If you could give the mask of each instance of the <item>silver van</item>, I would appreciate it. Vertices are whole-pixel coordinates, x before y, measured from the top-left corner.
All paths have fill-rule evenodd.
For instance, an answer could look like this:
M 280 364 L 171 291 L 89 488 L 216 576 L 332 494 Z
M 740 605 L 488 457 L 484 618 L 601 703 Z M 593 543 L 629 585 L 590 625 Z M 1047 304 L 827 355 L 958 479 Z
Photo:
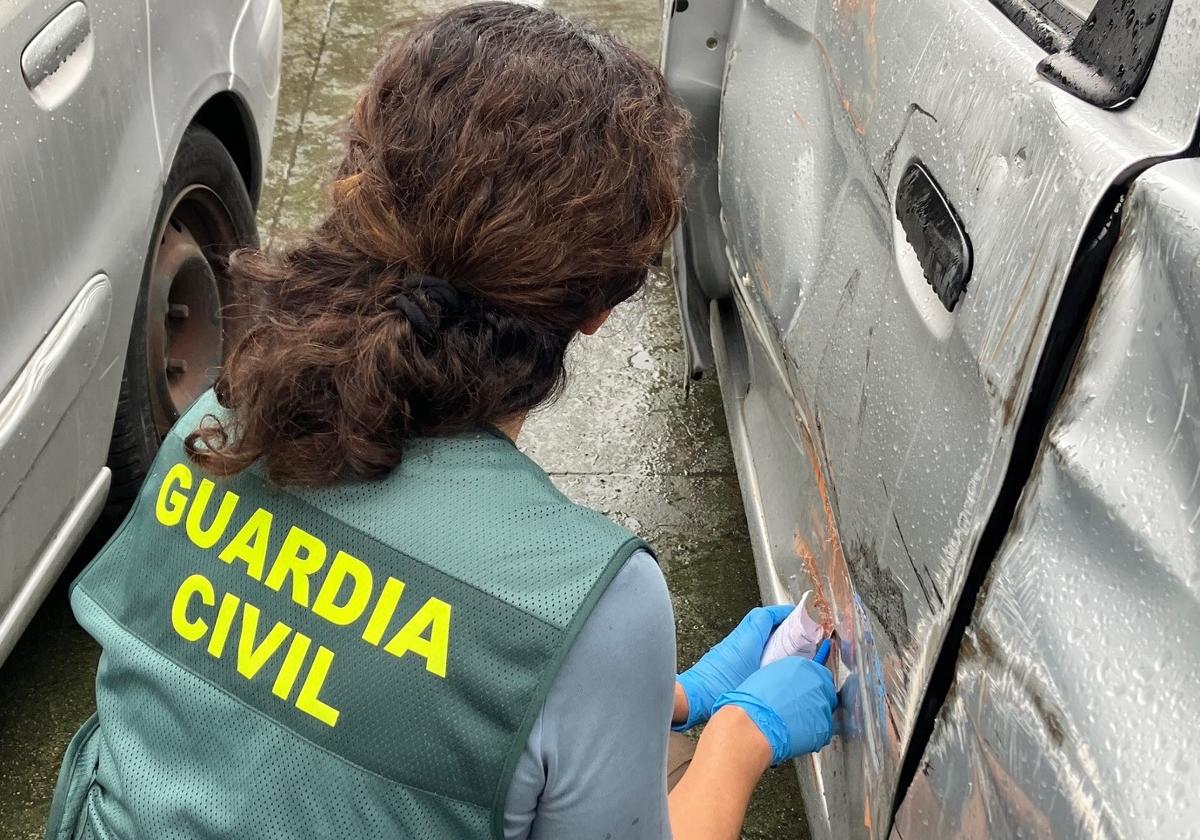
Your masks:
M 107 506 L 117 512 L 130 502 L 166 428 L 211 381 L 230 331 L 221 316 L 232 295 L 220 266 L 230 248 L 256 242 L 254 211 L 269 150 L 280 78 L 281 12 L 280 0 L 5 0 L 0 6 L 0 295 L 0 659 L 1 663 L 87 530 Z
M 813 838 L 1052 837 L 1200 837 L 1200 58 L 1200 1 L 1179 0 L 668 0 L 663 57 L 667 79 L 695 117 L 695 168 L 686 220 L 674 237 L 674 262 L 691 375 L 719 374 L 765 601 L 798 600 L 805 591 L 837 643 L 838 734 L 830 747 L 798 765 Z

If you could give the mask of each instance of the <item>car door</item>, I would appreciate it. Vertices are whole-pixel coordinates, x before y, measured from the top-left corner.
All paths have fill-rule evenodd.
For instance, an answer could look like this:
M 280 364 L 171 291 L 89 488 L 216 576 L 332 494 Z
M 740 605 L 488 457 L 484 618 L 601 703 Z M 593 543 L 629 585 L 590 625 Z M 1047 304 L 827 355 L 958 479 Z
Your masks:
M 153 132 L 153 126 L 135 122 L 148 93 L 144 59 L 134 60 L 145 48 L 145 24 L 142 4 L 90 4 L 60 0 L 9 0 L 0 14 L 0 53 L 8 71 L 0 76 L 0 157 L 4 164 L 0 197 L 0 253 L 3 257 L 0 327 L 4 352 L 0 356 L 0 388 L 9 384 L 85 282 L 103 268 L 99 241 L 108 236 L 104 210 L 106 193 L 120 188 L 122 181 L 147 168 L 144 161 L 122 157 L 123 142 L 131 132 Z
M 1200 735 L 1200 417 L 1196 402 L 1200 389 L 1200 300 L 1200 157 L 1156 164 L 1137 176 L 1123 203 L 1118 235 L 1066 385 L 1056 404 L 1009 532 L 993 560 L 961 643 L 954 677 L 893 828 L 898 838 L 1200 837 L 1200 769 L 1195 762 Z
M 0 658 L 37 601 L 26 588 L 34 576 L 47 581 L 53 577 L 37 566 L 42 548 L 95 479 L 104 462 L 127 338 L 128 318 L 137 292 L 156 183 L 160 178 L 146 64 L 145 4 L 56 0 L 7 0 L 0 9 L 0 111 L 0 374 Z M 26 480 L 34 474 L 56 480 Z
M 4 351 L 0 356 L 0 384 L 7 386 L 17 374 L 88 276 L 59 277 L 51 266 L 63 256 L 58 252 L 47 253 L 48 232 L 43 229 L 72 209 L 52 206 L 51 194 L 64 186 L 65 179 L 48 164 L 47 141 L 58 146 L 43 134 L 50 126 L 50 113 L 33 98 L 33 90 L 48 83 L 53 89 L 52 64 L 61 52 L 71 56 L 69 74 L 78 64 L 91 65 L 90 23 L 85 5 L 78 4 L 54 26 L 62 4 L 38 0 L 24 0 L 8 5 L 0 19 L 0 47 L 7 70 L 0 78 L 0 146 L 4 164 L 4 188 L 0 196 L 0 252 L 4 256 L 3 305 L 0 309 L 0 334 L 4 339 Z M 56 203 L 65 204 L 60 195 Z
M 701 4 L 675 3 L 665 69 L 684 93 L 701 89 L 721 98 L 716 167 L 732 297 L 748 349 L 744 363 L 727 347 L 732 306 L 717 305 L 715 335 L 725 388 L 746 367 L 730 422 L 746 489 L 765 597 L 793 597 L 810 587 L 840 641 L 841 737 L 814 759 L 804 787 L 817 836 L 875 837 L 888 832 L 898 787 L 904 787 L 925 741 L 984 571 L 1020 492 L 1021 466 L 1037 447 L 1057 372 L 1094 295 L 1094 264 L 1119 209 L 1123 186 L 1150 163 L 1181 154 L 1194 137 L 1200 103 L 1196 3 L 1100 3 L 1094 9 L 988 0 L 740 0 L 722 17 L 706 5 L 704 27 L 680 26 Z M 686 52 L 723 55 L 716 83 L 692 84 L 678 57 Z M 685 250 L 684 271 L 697 265 Z

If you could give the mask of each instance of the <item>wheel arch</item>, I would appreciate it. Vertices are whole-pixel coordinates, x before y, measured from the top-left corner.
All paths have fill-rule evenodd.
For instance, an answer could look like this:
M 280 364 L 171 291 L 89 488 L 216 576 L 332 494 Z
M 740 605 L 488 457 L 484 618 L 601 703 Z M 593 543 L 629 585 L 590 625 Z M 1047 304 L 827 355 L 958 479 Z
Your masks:
M 247 104 L 236 92 L 226 90 L 214 94 L 202 104 L 192 119 L 189 125 L 199 125 L 213 133 L 225 147 L 235 163 L 245 185 L 253 206 L 257 210 L 263 178 L 263 161 L 254 122 Z

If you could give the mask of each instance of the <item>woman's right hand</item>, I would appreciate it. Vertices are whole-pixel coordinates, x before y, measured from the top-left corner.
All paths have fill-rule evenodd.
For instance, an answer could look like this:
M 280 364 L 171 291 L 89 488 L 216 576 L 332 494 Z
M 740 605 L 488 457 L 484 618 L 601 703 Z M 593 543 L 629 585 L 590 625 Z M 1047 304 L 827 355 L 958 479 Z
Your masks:
M 712 715 L 714 702 L 724 693 L 735 689 L 759 667 L 765 646 L 772 633 L 795 609 L 792 604 L 753 608 L 723 640 L 707 652 L 694 666 L 678 676 L 677 681 L 685 700 L 682 716 L 674 720 L 674 729 L 682 731 L 707 721 Z
M 838 702 L 832 675 L 826 667 L 811 660 L 799 657 L 786 657 L 753 672 L 735 689 L 720 696 L 713 706 L 713 713 L 725 705 L 739 706 L 760 730 L 770 746 L 773 766 L 793 757 L 815 752 L 828 744 L 832 736 L 832 713 Z
M 678 840 L 727 840 L 738 837 L 750 796 L 766 767 L 823 748 L 832 736 L 832 712 L 838 703 L 832 676 L 824 666 L 806 658 L 790 656 L 754 671 L 733 690 L 721 694 L 714 705 L 712 719 L 702 734 L 691 764 L 669 796 L 672 835 Z

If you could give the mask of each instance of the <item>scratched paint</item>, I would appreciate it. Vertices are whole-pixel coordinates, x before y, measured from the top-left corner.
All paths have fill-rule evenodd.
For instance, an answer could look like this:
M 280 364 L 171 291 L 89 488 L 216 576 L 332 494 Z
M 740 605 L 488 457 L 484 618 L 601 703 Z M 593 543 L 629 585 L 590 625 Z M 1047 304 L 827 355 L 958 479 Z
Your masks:
M 739 462 L 764 592 L 792 596 L 796 577 L 826 596 L 849 676 L 840 717 L 845 735 L 800 774 L 816 836 L 872 837 L 888 830 L 900 768 L 954 610 L 1017 445 L 1016 435 L 1079 242 L 1091 215 L 1119 179 L 1188 148 L 1200 115 L 1194 81 L 1200 77 L 1200 3 L 1174 2 L 1153 70 L 1135 102 L 1122 112 L 1105 111 L 1047 84 L 1035 71 L 1045 52 L 991 3 L 942 4 L 931 0 L 854 0 L 817 6 L 773 0 L 748 0 L 730 7 L 719 125 L 709 143 L 718 146 L 719 207 L 694 207 L 687 224 L 694 240 L 720 219 L 733 304 L 720 307 L 718 341 L 743 341 L 750 349 L 719 352 L 716 359 L 749 358 L 748 373 L 727 365 L 720 370 Z M 899 178 L 913 160 L 920 160 L 943 190 L 972 244 L 972 279 L 950 314 L 927 282 L 905 282 L 905 265 L 917 259 L 894 217 Z M 673 36 L 667 63 L 707 78 Z M 1151 403 L 1165 425 L 1181 414 L 1182 397 L 1173 407 Z M 918 731 L 918 752 L 930 733 Z
M 602 511 L 647 538 L 657 552 L 671 588 L 681 666 L 690 664 L 759 602 L 750 550 L 716 383 L 700 382 L 687 393 L 679 385 L 683 362 L 674 300 L 666 270 L 655 270 L 644 293 L 618 309 L 597 338 L 576 344 L 569 359 L 567 390 L 555 404 L 531 418 L 519 443 L 545 468 L 568 495 Z M 261 237 L 277 248 L 320 218 L 339 147 L 339 128 L 381 45 L 402 23 L 455 4 L 444 0 L 287 0 L 284 9 L 284 51 L 276 141 L 259 210 Z M 82 550 L 0 674 L 0 836 L 17 840 L 41 838 L 60 759 L 71 734 L 92 711 L 97 649 L 72 619 L 66 604 L 66 584 L 97 544 Z M 744 836 L 760 840 L 807 837 L 795 775 L 790 768 L 775 768 L 764 777 L 751 804 Z M 660 20 L 657 5 L 633 0 L 566 0 L 550 4 L 561 11 L 614 29 L 627 43 L 649 56 L 657 51 Z M 0 204 L 19 200 L 0 191 Z
M 994 566 L 964 644 L 954 687 L 898 824 L 900 837 L 1200 837 L 1200 797 L 1196 792 L 1200 738 L 1200 394 L 1200 290 L 1195 282 L 1200 250 L 1200 161 L 1186 160 L 1155 166 L 1138 179 L 1129 197 L 1118 241 L 1071 382 L 1057 410 L 1015 524 Z
M 816 610 L 820 623 L 827 633 L 831 633 L 835 627 L 833 616 L 829 601 L 824 592 L 824 587 L 826 579 L 821 573 L 815 554 L 800 531 L 795 531 L 793 539 L 794 551 L 800 562 L 805 575 L 812 588 L 811 606 Z

